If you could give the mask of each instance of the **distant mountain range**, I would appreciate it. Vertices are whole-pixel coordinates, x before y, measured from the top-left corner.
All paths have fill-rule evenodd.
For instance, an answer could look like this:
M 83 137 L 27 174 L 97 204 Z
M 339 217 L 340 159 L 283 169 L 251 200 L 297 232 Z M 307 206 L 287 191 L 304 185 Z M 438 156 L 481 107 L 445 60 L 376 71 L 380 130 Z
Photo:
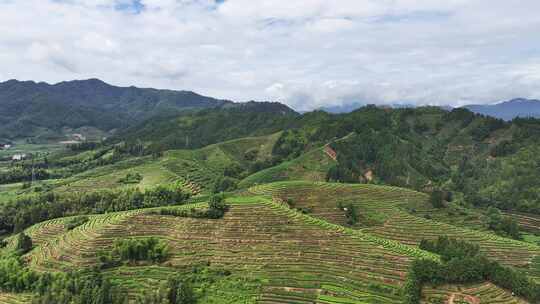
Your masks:
M 473 112 L 498 118 L 506 120 L 511 120 L 517 117 L 531 117 L 540 118 L 540 100 L 535 100 L 519 98 L 508 101 L 490 105 L 469 105 L 464 107 Z
M 365 106 L 369 104 L 370 103 L 360 102 L 355 102 L 351 103 L 346 103 L 341 105 L 327 106 L 321 107 L 316 110 L 321 110 L 330 113 L 338 114 L 349 113 L 360 108 Z M 399 104 L 393 103 L 395 104 L 391 104 L 383 105 L 388 107 L 397 108 L 410 108 L 415 107 L 415 105 L 406 103 L 404 104 Z
M 210 108 L 226 108 L 242 106 L 249 107 L 251 103 L 237 103 L 227 100 L 217 99 L 200 95 L 190 91 L 159 90 L 150 88 L 122 87 L 113 86 L 96 79 L 61 82 L 53 85 L 41 82 L 9 80 L 0 84 L 0 138 L 11 138 L 32 137 L 45 140 L 64 137 L 66 131 L 79 133 L 81 128 L 93 130 L 98 134 L 132 126 L 148 119 L 162 115 L 172 115 L 191 110 L 198 110 Z M 261 111 L 294 111 L 284 105 L 272 103 L 265 103 L 259 107 Z
M 511 120 L 517 117 L 531 117 L 540 118 L 540 100 L 536 100 L 520 98 L 516 98 L 511 100 L 495 104 L 473 105 L 469 105 L 463 106 L 473 112 L 506 120 Z M 348 103 L 343 105 L 323 107 L 319 109 L 329 113 L 349 113 L 368 104 L 364 103 Z M 415 107 L 415 104 L 389 104 L 387 105 L 380 105 L 395 108 Z M 439 107 L 445 110 L 451 110 L 452 106 L 441 106 Z

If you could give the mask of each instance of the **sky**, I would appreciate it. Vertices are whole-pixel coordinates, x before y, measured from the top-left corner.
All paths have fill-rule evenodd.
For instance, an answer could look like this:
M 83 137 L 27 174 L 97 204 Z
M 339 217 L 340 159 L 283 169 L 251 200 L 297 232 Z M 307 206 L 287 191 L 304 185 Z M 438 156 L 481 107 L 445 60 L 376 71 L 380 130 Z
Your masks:
M 0 0 L 0 81 L 11 79 L 42 81 L 52 83 L 76 79 L 98 78 L 115 85 L 191 90 L 204 95 L 237 101 L 262 100 L 282 102 L 298 110 L 303 110 L 354 103 L 389 104 L 395 103 L 443 105 L 454 105 L 491 103 L 519 97 L 540 99 L 540 0 L 236 0 Z

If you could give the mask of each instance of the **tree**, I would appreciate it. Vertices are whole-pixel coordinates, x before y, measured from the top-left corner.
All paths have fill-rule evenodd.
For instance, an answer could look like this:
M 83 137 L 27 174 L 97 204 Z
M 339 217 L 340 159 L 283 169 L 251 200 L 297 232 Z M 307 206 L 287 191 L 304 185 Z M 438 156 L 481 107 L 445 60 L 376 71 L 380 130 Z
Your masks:
M 495 231 L 495 233 L 505 236 L 509 236 L 515 239 L 520 239 L 522 238 L 521 234 L 519 230 L 519 226 L 515 219 L 508 217 L 503 216 L 499 209 L 493 207 L 489 207 L 487 211 L 487 224 L 489 229 Z
M 209 204 L 208 215 L 209 218 L 214 219 L 222 218 L 224 214 L 228 211 L 229 207 L 225 202 L 224 199 L 225 198 L 221 195 L 215 195 L 210 198 Z
M 212 188 L 213 193 L 218 193 L 226 191 L 232 191 L 237 189 L 237 180 L 233 178 L 225 176 L 218 178 L 213 185 L 213 190 Z
M 174 276 L 169 279 L 167 284 L 168 286 L 168 297 L 169 303 L 174 304 L 192 304 L 196 303 L 195 296 L 192 287 L 190 283 L 179 276 Z
M 358 215 L 356 206 L 352 203 L 350 202 L 344 205 L 343 204 L 342 202 L 338 202 L 338 208 L 343 209 L 341 210 L 345 211 L 345 215 L 347 219 L 347 224 L 350 225 L 355 225 L 358 221 Z
M 443 191 L 439 189 L 434 189 L 430 196 L 430 202 L 434 208 L 443 208 L 444 206 L 444 193 Z
M 32 249 L 33 246 L 32 239 L 27 235 L 23 232 L 21 232 L 18 236 L 16 249 L 19 254 L 24 254 L 28 252 Z

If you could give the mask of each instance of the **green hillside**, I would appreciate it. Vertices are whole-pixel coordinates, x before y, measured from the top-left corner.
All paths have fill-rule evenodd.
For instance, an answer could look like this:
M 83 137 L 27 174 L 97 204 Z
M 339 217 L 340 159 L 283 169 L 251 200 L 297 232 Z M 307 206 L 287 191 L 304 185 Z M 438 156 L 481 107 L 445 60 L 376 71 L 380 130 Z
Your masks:
M 449 112 L 437 108 L 389 109 L 369 106 L 348 114 L 330 114 L 318 111 L 299 115 L 276 103 L 250 103 L 242 105 L 228 104 L 220 109 L 208 109 L 157 118 L 122 130 L 107 141 L 85 141 L 69 145 L 38 145 L 24 141 L 0 154 L 0 303 L 138 303 L 291 303 L 296 304 L 439 303 L 538 303 L 540 299 L 540 245 L 539 154 L 540 122 L 532 118 L 505 122 L 459 109 Z M 11 160 L 13 154 L 28 154 L 24 160 Z

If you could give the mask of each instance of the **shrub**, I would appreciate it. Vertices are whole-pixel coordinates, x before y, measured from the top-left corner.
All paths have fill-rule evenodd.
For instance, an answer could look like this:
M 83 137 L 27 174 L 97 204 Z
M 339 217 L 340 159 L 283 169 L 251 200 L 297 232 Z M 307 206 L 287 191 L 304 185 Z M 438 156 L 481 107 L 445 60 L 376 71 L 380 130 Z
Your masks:
M 116 240 L 113 245 L 113 249 L 112 253 L 113 257 L 117 257 L 122 261 L 143 261 L 162 262 L 167 259 L 168 255 L 169 255 L 167 243 L 154 237 L 148 238 L 133 238 L 120 240 Z
M 236 179 L 230 177 L 224 176 L 226 177 L 220 177 L 215 181 L 213 185 L 212 190 L 213 193 L 217 193 L 236 190 L 238 187 L 238 183 Z
M 143 176 L 139 173 L 135 172 L 137 173 L 126 173 L 128 174 L 124 177 L 118 180 L 119 183 L 130 184 L 138 184 L 143 178 Z
M 223 196 L 217 195 L 213 195 L 209 201 L 208 218 L 215 219 L 222 218 L 227 211 L 228 211 L 229 207 L 225 202 Z
M 358 214 L 356 206 L 351 202 L 347 202 L 338 201 L 337 206 L 340 209 L 345 212 L 345 215 L 347 219 L 347 223 L 350 225 L 355 225 L 358 221 Z

